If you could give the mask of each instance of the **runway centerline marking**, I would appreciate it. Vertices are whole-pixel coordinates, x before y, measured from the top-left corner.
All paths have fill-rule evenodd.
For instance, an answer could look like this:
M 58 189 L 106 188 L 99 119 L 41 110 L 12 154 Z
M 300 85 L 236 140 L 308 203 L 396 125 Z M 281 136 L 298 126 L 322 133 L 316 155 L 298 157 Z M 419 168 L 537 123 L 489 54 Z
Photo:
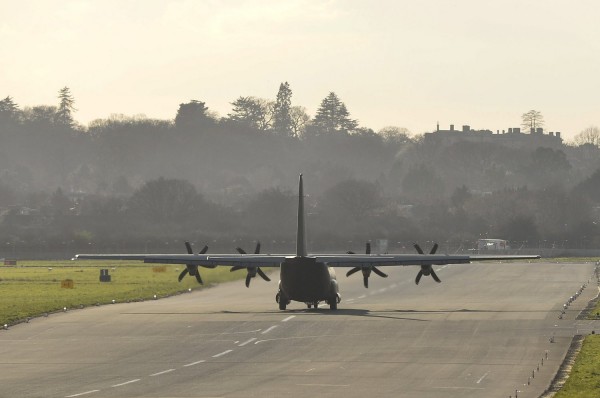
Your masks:
M 172 369 L 174 368 L 163 371 L 155 373 L 150 375 L 150 377 L 152 377 L 168 373 L 175 371 L 177 369 Z
M 92 390 L 81 393 L 75 394 L 67 396 L 65 397 L 68 398 L 72 398 L 89 394 L 101 391 L 99 390 Z
M 366 297 L 366 295 L 364 294 L 360 296 L 359 295 L 358 299 L 362 299 Z
M 485 373 L 476 383 L 476 384 L 480 384 L 481 382 L 490 372 L 489 371 Z
M 206 361 L 204 360 L 200 360 L 198 361 L 184 365 L 182 366 L 187 367 L 193 366 L 198 364 L 203 363 Z
M 233 351 L 233 350 L 229 349 L 231 350 L 227 350 L 223 352 L 212 356 L 213 358 L 217 358 L 225 355 Z
M 293 315 L 289 316 L 281 321 L 282 322 L 286 322 L 294 318 L 295 316 L 296 315 Z
M 296 384 L 299 386 L 307 386 L 326 387 L 346 387 L 350 386 L 348 384 L 344 385 L 326 384 Z
M 279 325 L 274 325 L 261 332 L 261 334 L 265 334 L 276 328 Z
M 129 380 L 129 381 L 114 385 L 110 386 L 113 387 L 118 387 L 134 383 L 139 381 L 142 379 L 132 379 L 134 380 Z
M 256 340 L 256 338 L 251 338 L 246 341 L 238 345 L 240 347 L 244 346 Z

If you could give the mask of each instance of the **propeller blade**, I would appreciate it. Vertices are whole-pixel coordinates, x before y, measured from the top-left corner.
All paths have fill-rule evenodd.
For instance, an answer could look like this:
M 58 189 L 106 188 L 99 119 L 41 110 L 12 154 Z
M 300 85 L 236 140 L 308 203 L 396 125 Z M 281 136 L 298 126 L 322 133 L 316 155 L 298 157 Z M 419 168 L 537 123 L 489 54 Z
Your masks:
M 433 278 L 437 283 L 441 283 L 441 281 L 437 275 L 436 274 L 434 270 L 432 268 L 431 273 L 431 275 Z
M 369 276 L 365 275 L 363 275 L 363 279 L 364 287 L 367 288 L 368 288 L 368 284 Z
M 201 251 L 200 250 L 199 254 L 205 254 L 207 252 L 208 248 L 208 247 L 206 244 Z
M 194 275 L 195 276 L 197 281 L 198 281 L 198 283 L 203 285 L 203 282 L 199 272 L 198 273 L 197 269 Z
M 243 269 L 246 267 L 242 266 L 232 266 L 231 270 L 230 268 L 230 272 L 231 272 Z
M 259 254 L 260 252 L 261 245 L 260 242 L 257 242 L 255 249 L 254 255 L 255 254 Z
M 360 270 L 362 268 L 358 267 L 355 267 L 353 268 L 349 271 L 346 273 L 347 278 L 348 277 L 353 274 Z
M 269 277 L 258 267 L 257 268 L 257 273 L 266 281 L 271 281 Z
M 242 248 L 238 247 L 235 249 L 237 250 L 239 254 L 247 254 Z
M 423 272 L 424 271 L 420 270 L 415 280 L 415 283 L 418 285 L 422 276 L 423 276 Z
M 188 270 L 186 267 L 180 274 L 178 278 L 178 281 L 181 282 L 182 280 L 188 272 Z
M 193 254 L 192 246 L 191 245 L 189 241 L 185 241 L 185 244 L 187 251 L 188 254 Z
M 247 288 L 249 288 L 250 282 L 250 281 L 253 276 L 251 273 L 248 273 L 246 277 L 245 284 Z
M 371 254 L 371 246 L 370 242 L 366 242 L 366 248 L 365 253 L 368 254 L 366 255 Z
M 424 254 L 423 250 L 421 248 L 418 244 L 419 243 L 414 243 L 413 245 L 415 249 L 416 249 L 419 254 Z
M 386 278 L 389 276 L 375 267 L 372 267 L 372 271 L 374 272 L 381 277 Z
M 430 251 L 430 254 L 435 254 L 438 248 L 438 244 L 436 242 Z

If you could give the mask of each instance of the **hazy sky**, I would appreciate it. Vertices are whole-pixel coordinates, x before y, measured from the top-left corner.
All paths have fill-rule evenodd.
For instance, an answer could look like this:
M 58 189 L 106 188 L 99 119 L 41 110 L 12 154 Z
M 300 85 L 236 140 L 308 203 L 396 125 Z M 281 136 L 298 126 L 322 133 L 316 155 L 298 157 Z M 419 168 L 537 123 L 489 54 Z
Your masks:
M 50 1 L 0 0 L 0 98 L 10 95 L 21 107 L 56 103 L 59 88 L 70 86 L 78 110 L 74 117 L 83 124 L 116 113 L 173 119 L 179 104 L 197 98 L 223 117 L 232 110 L 230 103 L 241 95 L 274 99 L 280 83 L 288 80 L 293 92 L 292 104 L 304 106 L 312 116 L 326 94 L 334 90 L 361 125 L 376 130 L 389 125 L 405 127 L 417 134 L 434 129 L 437 121 L 446 129 L 450 123 L 497 130 L 520 125 L 520 115 L 532 108 L 543 112 L 548 130 L 561 131 L 566 139 L 590 125 L 600 125 L 600 2 L 555 0 L 534 1 L 352 0 L 303 0 L 225 1 L 191 0 L 170 1 L 54 0 Z

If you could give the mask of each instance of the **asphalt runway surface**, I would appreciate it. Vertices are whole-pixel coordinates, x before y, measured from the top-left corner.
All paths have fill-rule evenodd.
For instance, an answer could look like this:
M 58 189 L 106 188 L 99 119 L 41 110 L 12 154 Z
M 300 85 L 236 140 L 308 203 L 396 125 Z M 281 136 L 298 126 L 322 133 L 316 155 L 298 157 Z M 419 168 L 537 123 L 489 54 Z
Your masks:
M 593 321 L 578 321 L 574 318 L 598 292 L 593 264 L 513 263 L 481 263 L 435 267 L 443 282 L 439 284 L 425 276 L 418 287 L 414 282 L 418 267 L 381 268 L 391 276 L 385 279 L 372 275 L 369 290 L 363 287 L 360 273 L 346 279 L 343 270 L 337 270 L 342 298 L 338 311 L 330 311 L 328 306 L 308 310 L 303 303 L 292 302 L 284 312 L 276 309 L 277 272 L 269 283 L 255 277 L 248 290 L 242 280 L 161 300 L 102 306 L 50 315 L 0 331 L 0 397 L 279 397 L 283 396 L 300 397 L 507 397 L 519 390 L 518 397 L 537 397 L 548 387 L 576 333 L 589 333 L 600 325 Z M 567 299 L 587 282 L 587 288 L 567 309 L 563 319 L 558 318 Z

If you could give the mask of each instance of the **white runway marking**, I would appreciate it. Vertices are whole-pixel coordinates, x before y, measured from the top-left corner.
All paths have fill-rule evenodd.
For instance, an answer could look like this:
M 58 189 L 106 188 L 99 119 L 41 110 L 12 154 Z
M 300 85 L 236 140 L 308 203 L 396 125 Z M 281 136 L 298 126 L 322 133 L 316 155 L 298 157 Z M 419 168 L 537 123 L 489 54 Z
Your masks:
M 277 325 L 274 325 L 261 332 L 261 334 L 265 334 L 269 332 L 277 327 Z
M 296 384 L 299 386 L 308 386 L 325 387 L 347 387 L 350 385 L 344 385 L 326 384 Z
M 155 373 L 150 375 L 150 377 L 152 377 L 168 373 L 175 371 L 175 369 L 169 369 L 167 370 Z
M 350 302 L 352 302 L 356 299 L 352 298 L 350 299 L 344 300 L 349 303 Z
M 122 383 L 110 386 L 113 387 L 118 387 L 134 383 L 139 381 L 142 379 L 135 379 Z
M 366 297 L 366 295 L 364 294 L 360 296 L 359 295 L 358 299 L 362 299 Z
M 81 396 L 88 394 L 95 393 L 95 392 L 99 392 L 101 390 L 91 390 L 86 392 L 75 394 L 67 396 L 65 397 L 67 398 L 71 398 Z
M 256 341 L 256 338 L 252 338 L 238 345 L 240 347 L 244 346 L 254 341 L 255 339 Z
M 489 374 L 489 371 L 487 372 L 475 383 L 480 384 L 483 379 Z
M 290 315 L 292 316 L 289 316 L 281 321 L 282 322 L 286 322 L 290 320 L 296 316 L 294 315 Z
M 217 358 L 225 355 L 233 351 L 233 350 L 229 349 L 231 350 L 227 350 L 223 352 L 212 356 L 213 358 Z
M 205 360 L 201 360 L 199 361 L 198 361 L 184 365 L 182 366 L 187 367 L 193 366 L 204 362 L 205 362 Z

